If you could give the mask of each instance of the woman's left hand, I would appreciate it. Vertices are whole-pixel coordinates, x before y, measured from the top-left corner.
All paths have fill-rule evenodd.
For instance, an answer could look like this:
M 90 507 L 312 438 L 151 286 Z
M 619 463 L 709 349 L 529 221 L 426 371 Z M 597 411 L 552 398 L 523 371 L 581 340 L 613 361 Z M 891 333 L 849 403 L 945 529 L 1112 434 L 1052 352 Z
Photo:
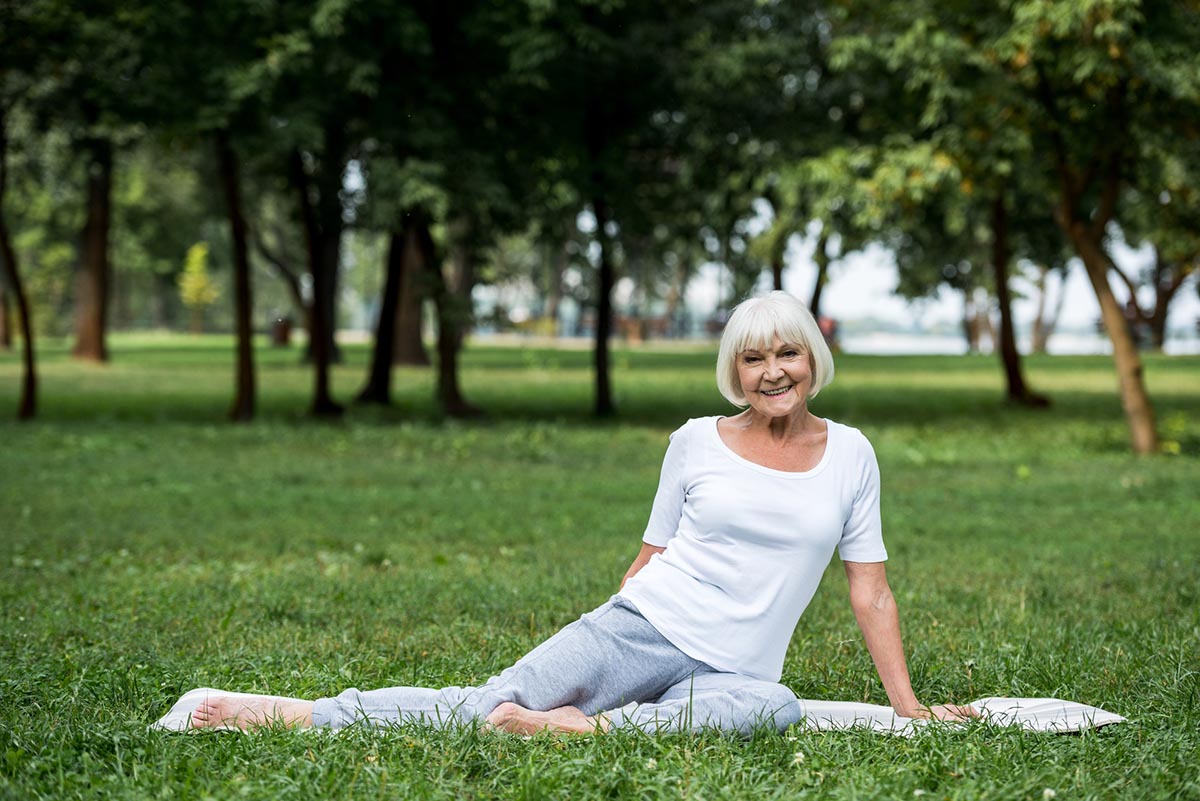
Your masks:
M 974 718 L 979 718 L 980 714 L 977 710 L 969 705 L 944 704 L 927 707 L 922 706 L 903 716 L 919 719 L 926 719 L 950 721 L 963 721 Z

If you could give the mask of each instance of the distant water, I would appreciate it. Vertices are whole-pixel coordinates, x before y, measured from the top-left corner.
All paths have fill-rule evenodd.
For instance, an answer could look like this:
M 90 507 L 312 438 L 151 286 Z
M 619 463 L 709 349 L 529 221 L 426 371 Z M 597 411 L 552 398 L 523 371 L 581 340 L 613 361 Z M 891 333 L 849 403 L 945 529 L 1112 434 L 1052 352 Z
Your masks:
M 968 351 L 964 338 L 944 335 L 883 332 L 871 332 L 844 336 L 840 338 L 841 349 L 848 353 L 871 355 L 932 354 L 963 355 Z M 1071 333 L 1061 333 L 1054 336 L 1049 340 L 1048 351 L 1055 355 L 1111 354 L 1111 344 L 1105 336 Z M 1186 339 L 1175 338 L 1167 340 L 1165 352 L 1172 355 L 1200 355 L 1200 339 L 1194 338 Z M 1018 348 L 1023 353 L 1029 353 L 1029 340 L 1018 338 Z M 985 345 L 985 351 L 991 349 Z

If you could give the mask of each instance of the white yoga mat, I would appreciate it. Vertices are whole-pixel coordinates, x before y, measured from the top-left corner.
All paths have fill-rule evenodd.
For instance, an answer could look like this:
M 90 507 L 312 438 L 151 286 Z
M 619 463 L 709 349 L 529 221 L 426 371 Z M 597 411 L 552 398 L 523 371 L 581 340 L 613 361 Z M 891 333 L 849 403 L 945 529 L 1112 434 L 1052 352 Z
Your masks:
M 1055 733 L 1071 733 L 1127 721 L 1124 717 L 1093 706 L 1051 698 L 1015 698 L 989 697 L 970 702 L 986 721 L 995 725 L 1018 726 L 1025 730 Z M 929 721 L 898 716 L 890 707 L 850 702 L 811 700 L 800 700 L 803 712 L 802 727 L 811 731 L 825 731 L 866 728 L 885 733 L 911 735 L 921 726 L 928 725 Z M 151 729 L 179 732 L 189 730 L 191 714 L 207 696 L 250 697 L 249 694 L 229 692 L 210 688 L 198 688 L 183 695 L 162 718 L 150 725 Z
M 1093 706 L 1052 698 L 1019 698 L 989 697 L 973 701 L 970 705 L 980 712 L 984 720 L 995 725 L 1018 726 L 1025 730 L 1055 733 L 1071 733 L 1127 721 L 1124 717 Z M 911 735 L 920 726 L 928 725 L 930 721 L 903 717 L 895 714 L 891 707 L 851 702 L 800 700 L 804 713 L 802 725 L 806 730 L 819 731 L 866 728 L 885 733 Z

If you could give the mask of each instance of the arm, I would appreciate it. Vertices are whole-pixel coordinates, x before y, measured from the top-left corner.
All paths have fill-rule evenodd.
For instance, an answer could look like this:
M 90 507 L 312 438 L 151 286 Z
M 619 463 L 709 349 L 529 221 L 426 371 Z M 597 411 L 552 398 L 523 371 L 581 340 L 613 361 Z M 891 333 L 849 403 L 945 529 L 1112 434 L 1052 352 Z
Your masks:
M 623 578 L 621 583 L 621 587 L 647 564 L 652 556 L 665 551 L 665 547 L 654 546 L 644 542 L 640 551 Z
M 640 551 L 623 578 L 621 588 L 648 563 L 653 555 L 664 552 L 670 539 L 676 535 L 682 515 L 686 489 L 683 473 L 687 458 L 687 432 L 693 421 L 689 421 L 671 434 L 660 474 L 659 482 Z
M 914 718 L 959 719 L 978 715 L 972 708 L 949 705 L 926 707 L 919 703 L 912 688 L 902 644 L 898 612 L 893 595 L 887 582 L 884 562 L 845 562 L 851 605 L 857 622 L 893 709 L 899 716 Z

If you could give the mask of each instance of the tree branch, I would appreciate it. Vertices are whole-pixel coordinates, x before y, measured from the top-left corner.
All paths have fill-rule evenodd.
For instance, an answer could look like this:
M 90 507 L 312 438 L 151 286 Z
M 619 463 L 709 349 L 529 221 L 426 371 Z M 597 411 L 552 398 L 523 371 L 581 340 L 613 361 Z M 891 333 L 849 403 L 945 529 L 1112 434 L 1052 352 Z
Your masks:
M 289 266 L 279 253 L 271 249 L 260 234 L 253 232 L 252 236 L 256 250 L 266 261 L 276 268 L 287 283 L 299 289 L 299 277 Z
M 1131 299 L 1132 299 L 1136 308 L 1139 318 L 1146 320 L 1146 315 L 1143 314 L 1140 304 L 1137 303 L 1137 286 L 1127 274 L 1122 270 L 1110 259 L 1109 262 L 1109 269 L 1117 275 L 1129 290 Z
M 1064 214 L 1063 224 L 1073 223 L 1077 210 L 1079 188 L 1071 170 L 1066 145 L 1061 133 L 1063 125 L 1055 96 L 1041 65 L 1034 64 L 1034 68 L 1037 76 L 1037 94 L 1039 102 L 1050 121 L 1048 130 L 1055 157 L 1055 164 L 1063 192 L 1061 210 Z
M 1109 93 L 1109 108 L 1112 118 L 1114 134 L 1110 143 L 1103 184 L 1096 214 L 1091 223 L 1091 231 L 1095 239 L 1100 240 L 1115 213 L 1121 186 L 1121 163 L 1125 144 L 1128 121 L 1126 111 L 1127 82 L 1123 82 Z

